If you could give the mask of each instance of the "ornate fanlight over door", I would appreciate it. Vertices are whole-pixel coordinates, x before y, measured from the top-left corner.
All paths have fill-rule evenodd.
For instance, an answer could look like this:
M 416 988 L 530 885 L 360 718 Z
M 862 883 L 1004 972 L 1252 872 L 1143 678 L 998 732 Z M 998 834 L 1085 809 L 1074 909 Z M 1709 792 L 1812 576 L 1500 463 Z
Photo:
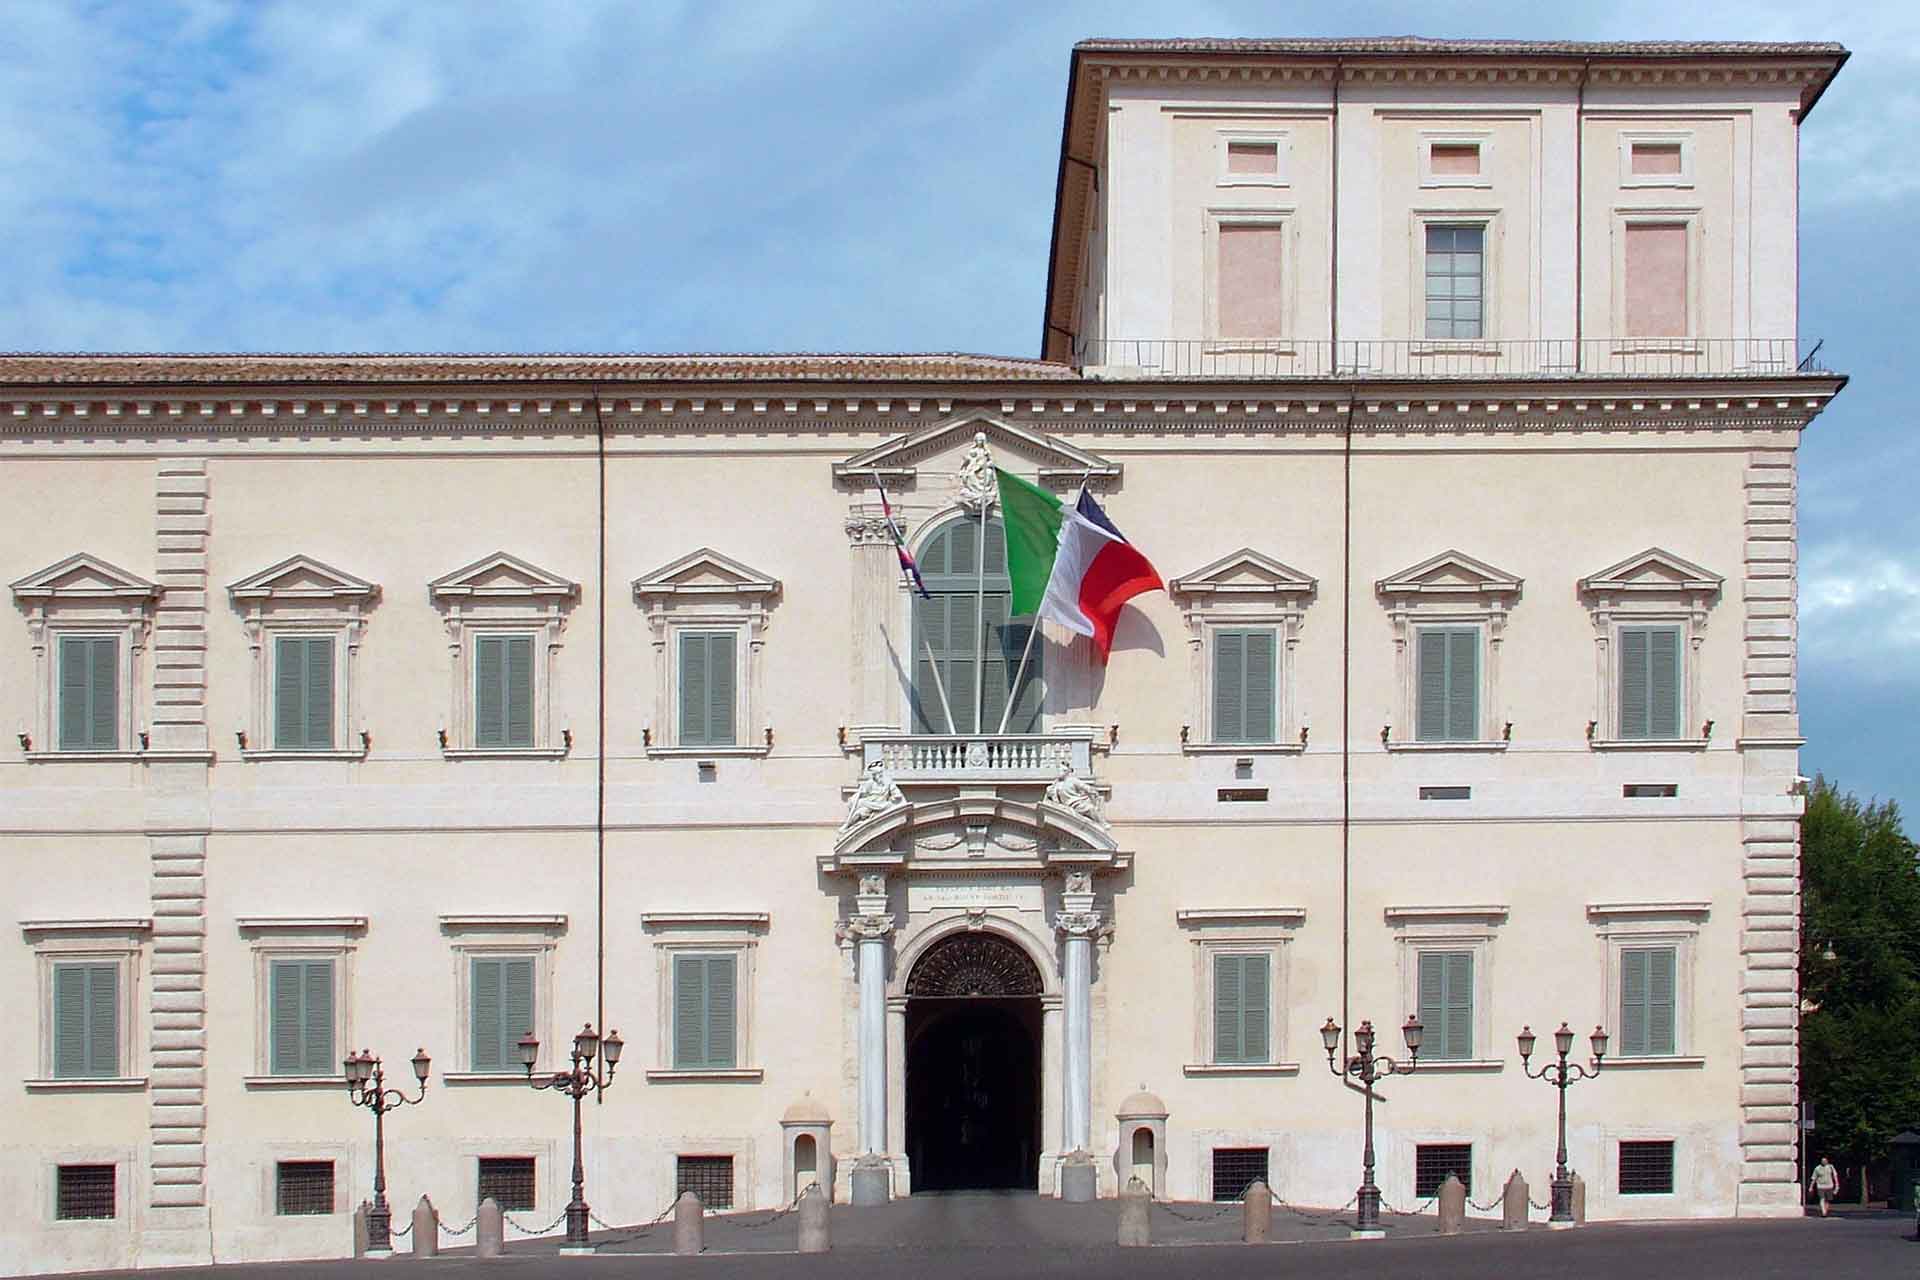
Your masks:
M 936 944 L 916 963 L 908 979 L 907 994 L 911 997 L 1011 997 L 1036 996 L 1042 993 L 1041 975 L 1029 956 L 1017 945 L 993 933 L 970 932 L 956 935 Z

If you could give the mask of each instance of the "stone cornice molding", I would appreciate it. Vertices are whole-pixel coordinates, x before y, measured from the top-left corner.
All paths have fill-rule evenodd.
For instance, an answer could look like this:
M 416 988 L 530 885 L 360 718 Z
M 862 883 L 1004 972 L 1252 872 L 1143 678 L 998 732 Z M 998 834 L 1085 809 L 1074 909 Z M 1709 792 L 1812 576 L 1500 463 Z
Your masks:
M 67 603 L 108 602 L 123 606 L 129 603 L 142 609 L 161 595 L 162 587 L 83 551 L 9 584 L 16 602 L 26 606 L 42 606 L 55 602 Z
M 1477 608 L 1498 614 L 1509 608 L 1521 589 L 1522 579 L 1456 550 L 1448 550 L 1376 582 L 1376 592 L 1390 601 L 1390 610 L 1399 614 L 1426 602 L 1457 599 L 1474 600 Z
M 908 486 L 915 481 L 919 466 L 935 455 L 973 442 L 976 436 L 984 436 L 998 463 L 1004 457 L 1011 470 L 1023 463 L 1034 465 L 1040 484 L 1064 490 L 1085 480 L 1110 487 L 1120 479 L 1121 466 L 1035 429 L 1005 420 L 1019 409 L 1016 401 L 1008 400 L 1000 404 L 1001 417 L 982 406 L 910 432 L 833 464 L 835 482 L 854 489 L 871 487 L 876 478 Z M 1029 402 L 1044 408 L 1045 399 Z
M 1578 582 L 1583 595 L 1605 597 L 1655 594 L 1676 595 L 1690 599 L 1712 597 L 1722 590 L 1724 578 L 1658 547 L 1650 547 Z
M 579 584 L 563 578 L 504 551 L 498 551 L 431 581 L 428 594 L 435 604 L 508 602 L 525 603 L 536 601 L 571 602 L 579 596 Z
M 321 604 L 342 607 L 359 602 L 370 602 L 380 594 L 378 586 L 305 555 L 296 555 L 231 584 L 228 589 L 230 598 L 237 607 L 242 604 L 257 605 L 262 603 Z

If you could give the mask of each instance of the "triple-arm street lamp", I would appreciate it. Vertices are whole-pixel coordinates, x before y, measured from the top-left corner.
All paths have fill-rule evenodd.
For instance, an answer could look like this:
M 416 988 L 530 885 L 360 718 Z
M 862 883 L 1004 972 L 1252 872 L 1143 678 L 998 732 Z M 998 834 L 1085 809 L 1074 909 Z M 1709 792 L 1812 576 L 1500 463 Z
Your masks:
M 384 1159 L 384 1115 L 388 1111 L 422 1102 L 430 1068 L 430 1058 L 422 1047 L 410 1060 L 419 1085 L 419 1095 L 408 1099 L 401 1090 L 385 1088 L 382 1061 L 365 1048 L 357 1054 L 349 1053 L 342 1063 L 352 1105 L 368 1107 L 374 1112 L 376 1130 L 376 1160 L 373 1203 L 368 1220 L 368 1248 L 370 1252 L 391 1252 L 390 1211 L 385 1192 Z
M 1424 1028 L 1416 1015 L 1410 1015 L 1402 1029 L 1410 1057 L 1402 1064 L 1387 1056 L 1374 1057 L 1375 1033 L 1370 1021 L 1363 1021 L 1354 1035 L 1357 1052 L 1336 1066 L 1335 1056 L 1340 1044 L 1342 1029 L 1330 1016 L 1321 1029 L 1330 1069 L 1336 1076 L 1352 1076 L 1360 1081 L 1365 1101 L 1365 1140 L 1363 1160 L 1363 1180 L 1357 1194 L 1356 1236 L 1379 1235 L 1380 1192 L 1374 1180 L 1375 1158 L 1373 1112 L 1373 1083 L 1382 1076 L 1411 1074 L 1417 1067 L 1418 1053 L 1423 1040 Z
M 1538 1038 L 1525 1026 L 1517 1038 L 1524 1073 L 1530 1078 L 1545 1080 L 1559 1090 L 1558 1141 L 1555 1173 L 1551 1183 L 1551 1224 L 1572 1226 L 1572 1183 L 1567 1161 L 1566 1122 L 1566 1089 L 1575 1080 L 1591 1079 L 1599 1073 L 1608 1047 L 1609 1035 L 1598 1025 L 1590 1037 L 1592 1057 L 1587 1065 L 1567 1061 L 1575 1036 L 1565 1021 L 1554 1034 L 1558 1063 L 1546 1062 L 1538 1072 L 1532 1071 L 1527 1062 Z
M 539 1041 L 530 1031 L 517 1042 L 519 1055 L 532 1088 L 558 1090 L 573 1100 L 573 1143 L 572 1198 L 566 1209 L 566 1235 L 563 1248 L 589 1250 L 588 1227 L 590 1211 L 584 1197 L 581 1103 L 586 1095 L 609 1088 L 624 1046 L 617 1030 L 609 1032 L 604 1041 L 588 1022 L 572 1041 L 570 1069 L 536 1081 L 532 1076 L 539 1051 Z M 606 1063 L 604 1076 L 598 1071 L 600 1058 Z

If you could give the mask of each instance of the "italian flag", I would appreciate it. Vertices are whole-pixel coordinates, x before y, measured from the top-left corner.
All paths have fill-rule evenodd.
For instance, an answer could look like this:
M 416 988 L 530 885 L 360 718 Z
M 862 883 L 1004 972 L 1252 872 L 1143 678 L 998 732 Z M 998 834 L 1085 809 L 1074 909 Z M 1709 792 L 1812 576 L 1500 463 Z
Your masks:
M 1071 508 L 1050 492 L 996 467 L 999 499 L 1006 533 L 1008 570 L 1011 581 L 1010 615 L 1051 618 L 1074 633 L 1089 637 L 1102 663 L 1108 661 L 1119 611 L 1130 598 L 1147 591 L 1165 589 L 1161 578 L 1144 556 L 1127 541 L 1084 487 Z

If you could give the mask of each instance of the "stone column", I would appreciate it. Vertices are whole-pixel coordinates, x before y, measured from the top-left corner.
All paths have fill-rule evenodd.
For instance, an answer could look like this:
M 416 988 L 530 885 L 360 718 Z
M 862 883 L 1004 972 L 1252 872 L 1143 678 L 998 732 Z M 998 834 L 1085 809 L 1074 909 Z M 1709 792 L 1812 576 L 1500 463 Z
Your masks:
M 887 1033 L 886 982 L 888 938 L 895 926 L 888 909 L 884 875 L 863 875 L 855 899 L 857 914 L 846 921 L 846 930 L 855 939 L 859 1000 L 858 1033 L 858 1131 L 859 1155 L 852 1174 L 852 1199 L 854 1204 L 882 1204 L 890 1197 L 892 1169 L 885 1153 L 887 1141 Z
M 1102 915 L 1094 908 L 1091 876 L 1083 872 L 1070 873 L 1062 897 L 1063 911 L 1056 916 L 1056 928 L 1063 934 L 1064 1084 L 1063 1113 L 1063 1145 L 1068 1149 L 1062 1164 L 1060 1194 L 1066 1200 L 1092 1200 L 1097 1192 L 1096 1172 L 1090 1151 L 1092 1060 L 1091 1008 L 1092 943 L 1102 927 Z

